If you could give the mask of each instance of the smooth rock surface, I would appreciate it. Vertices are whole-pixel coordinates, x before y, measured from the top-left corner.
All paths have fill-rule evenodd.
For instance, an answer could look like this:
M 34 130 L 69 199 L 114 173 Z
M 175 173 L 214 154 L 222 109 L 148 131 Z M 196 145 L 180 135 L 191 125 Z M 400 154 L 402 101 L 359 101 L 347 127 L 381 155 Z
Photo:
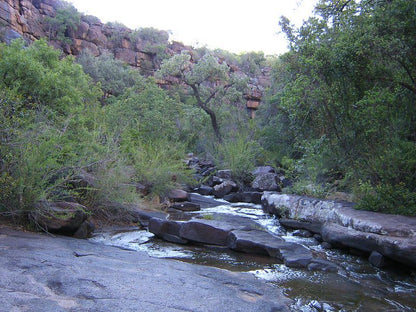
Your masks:
M 0 228 L 0 311 L 40 311 L 45 312 L 68 311 L 98 311 L 102 312 L 125 311 L 165 312 L 184 311 L 205 312 L 225 310 L 230 312 L 237 311 L 289 311 L 290 300 L 283 297 L 282 292 L 279 288 L 260 281 L 250 274 L 231 272 L 215 268 L 195 265 L 171 260 L 151 258 L 143 252 L 129 251 L 66 237 L 52 237 L 42 234 L 28 233 Z
M 322 235 L 323 240 L 335 247 L 349 247 L 369 254 L 375 251 L 386 257 L 416 268 L 416 218 L 397 215 L 389 215 L 367 211 L 355 210 L 351 203 L 328 200 L 321 200 L 314 198 L 270 192 L 265 192 L 262 198 L 262 204 L 267 212 L 293 221 L 282 221 L 281 224 L 295 227 L 297 223 L 299 227 Z

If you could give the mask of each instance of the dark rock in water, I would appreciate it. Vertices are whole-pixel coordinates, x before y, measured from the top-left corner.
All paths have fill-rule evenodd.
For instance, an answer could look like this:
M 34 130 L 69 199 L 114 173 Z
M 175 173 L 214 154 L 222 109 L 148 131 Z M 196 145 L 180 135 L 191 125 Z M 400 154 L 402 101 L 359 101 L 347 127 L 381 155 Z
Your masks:
M 232 178 L 232 174 L 231 170 L 218 170 L 216 174 L 216 176 L 220 178 L 220 179 L 227 180 L 231 180 Z
M 279 186 L 279 182 L 278 175 L 274 173 L 264 173 L 266 174 L 261 174 L 257 176 L 256 177 L 252 183 L 252 188 L 259 191 L 275 191 L 279 192 L 281 191 L 281 187 Z
M 322 225 L 320 223 L 314 222 L 316 223 L 311 222 L 307 222 L 289 219 L 283 218 L 282 217 L 279 221 L 282 226 L 293 229 L 301 229 L 309 231 L 315 233 L 320 233 Z
M 213 191 L 213 188 L 209 186 L 205 185 L 202 185 L 195 190 L 195 191 L 200 194 L 203 195 L 212 195 Z
M 169 208 L 171 208 L 183 211 L 198 211 L 201 209 L 200 205 L 195 203 L 189 202 L 179 202 L 181 203 L 176 203 L 172 204 Z
M 261 192 L 237 192 L 239 193 L 234 193 L 224 196 L 224 199 L 229 202 L 234 203 L 240 202 L 257 204 L 261 204 L 261 200 L 262 194 Z
M 213 189 L 213 195 L 218 198 L 221 198 L 228 194 L 234 190 L 238 189 L 238 187 L 236 183 L 232 181 L 227 180 L 218 185 L 215 185 Z
M 178 189 L 177 189 L 169 192 L 168 197 L 171 200 L 175 202 L 189 201 L 189 195 L 186 191 Z
M 333 248 L 333 247 L 330 243 L 326 242 L 322 242 L 321 245 L 321 246 L 323 249 L 327 249 L 328 250 Z
M 305 247 L 301 245 L 292 243 L 287 243 L 286 241 L 286 245 L 281 247 L 278 251 L 277 258 L 282 259 L 285 265 L 289 267 L 296 268 L 306 268 L 313 258 L 311 251 Z
M 206 197 L 198 194 L 192 193 L 189 195 L 190 202 L 200 205 L 201 208 L 205 208 L 214 207 L 224 204 L 222 201 L 215 200 L 214 198 L 210 197 Z
M 331 262 L 326 260 L 320 259 L 313 259 L 308 265 L 307 267 L 309 271 L 316 271 L 333 272 L 335 273 L 339 271 L 339 270 L 338 266 Z
M 228 234 L 233 230 L 237 228 L 230 223 L 212 220 L 192 220 L 183 224 L 180 230 L 180 237 L 190 241 L 201 243 L 224 246 L 227 246 L 227 240 Z
M 304 238 L 308 238 L 312 237 L 312 233 L 307 230 L 296 230 L 293 232 L 293 236 L 304 237 Z
M 181 237 L 180 232 L 182 223 L 178 221 L 164 220 L 157 218 L 152 218 L 149 222 L 148 231 L 163 239 L 174 243 L 185 244 L 189 242 Z
M 84 222 L 87 220 L 88 216 L 86 207 L 74 202 L 45 202 L 39 202 L 35 211 L 31 212 L 30 217 L 41 229 L 52 233 L 70 236 L 74 235 Z
M 248 231 L 242 230 L 233 230 L 229 235 L 227 241 L 228 248 L 238 251 L 269 256 L 275 254 L 277 249 L 279 249 L 284 241 L 282 238 L 274 236 L 267 232 L 259 230 L 252 230 Z
M 152 211 L 142 210 L 137 208 L 133 208 L 130 213 L 132 216 L 132 222 L 136 223 L 140 223 L 141 226 L 148 227 L 149 221 L 152 218 L 166 219 L 167 218 L 167 214 L 163 212 L 157 211 Z
M 306 268 L 309 263 L 314 259 L 309 249 L 301 245 L 294 243 L 286 242 L 282 239 L 267 232 L 256 230 L 247 231 L 236 230 L 230 233 L 228 239 L 228 245 L 231 249 L 248 253 L 267 255 L 274 257 L 284 262 L 285 265 L 289 267 Z
M 381 254 L 375 251 L 373 251 L 369 257 L 369 262 L 374 266 L 379 268 L 383 268 L 386 264 L 386 258 Z

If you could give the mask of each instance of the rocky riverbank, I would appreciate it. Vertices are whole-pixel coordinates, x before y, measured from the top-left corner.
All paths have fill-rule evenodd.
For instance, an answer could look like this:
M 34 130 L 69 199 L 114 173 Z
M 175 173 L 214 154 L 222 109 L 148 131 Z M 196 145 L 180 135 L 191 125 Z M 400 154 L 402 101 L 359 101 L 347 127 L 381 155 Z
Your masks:
M 291 301 L 283 296 L 281 290 L 260 281 L 250 274 L 238 273 L 208 267 L 189 264 L 171 260 L 155 259 L 142 252 L 124 250 L 73 238 L 23 232 L 0 227 L 0 310 L 5 311 L 167 311 L 287 311 Z
M 390 259 L 416 268 L 416 218 L 396 215 L 388 215 L 372 212 L 355 210 L 352 203 L 328 200 L 321 200 L 314 198 L 270 192 L 265 192 L 262 198 L 262 202 L 267 212 L 280 218 L 280 223 L 287 227 L 307 230 L 322 237 L 322 240 L 335 247 L 344 248 L 351 248 L 362 252 L 368 256 L 373 265 L 382 267 Z

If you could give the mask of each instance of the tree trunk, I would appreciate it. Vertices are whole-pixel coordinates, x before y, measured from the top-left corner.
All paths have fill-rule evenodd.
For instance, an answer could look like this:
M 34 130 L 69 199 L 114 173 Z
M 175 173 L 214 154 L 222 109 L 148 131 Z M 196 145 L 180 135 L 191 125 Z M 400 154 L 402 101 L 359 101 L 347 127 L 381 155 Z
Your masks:
M 210 96 L 205 102 L 201 99 L 199 92 L 199 91 L 196 85 L 190 85 L 193 91 L 199 107 L 201 108 L 209 115 L 211 122 L 212 127 L 214 131 L 214 133 L 219 143 L 222 143 L 222 138 L 217 120 L 216 116 L 214 111 L 210 109 L 207 105 L 210 100 L 212 99 L 215 94 L 215 93 Z

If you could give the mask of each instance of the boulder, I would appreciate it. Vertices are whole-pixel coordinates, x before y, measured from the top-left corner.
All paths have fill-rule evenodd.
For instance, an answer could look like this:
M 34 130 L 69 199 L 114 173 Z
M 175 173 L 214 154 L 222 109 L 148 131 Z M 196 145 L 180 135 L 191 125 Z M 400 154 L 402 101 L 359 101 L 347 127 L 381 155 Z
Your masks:
M 335 273 L 339 271 L 339 267 L 335 264 L 329 261 L 321 259 L 314 259 L 307 265 L 307 269 L 310 271 L 318 271 L 331 272 Z
M 296 243 L 286 242 L 282 239 L 264 231 L 256 230 L 245 231 L 243 230 L 233 230 L 228 237 L 228 247 L 234 250 L 271 256 L 283 261 L 286 266 L 290 267 L 305 268 L 312 262 L 313 258 L 311 251 L 305 247 Z
M 199 204 L 194 203 L 186 201 L 186 202 L 175 203 L 170 206 L 169 208 L 171 208 L 183 211 L 199 211 L 201 208 Z
M 85 221 L 84 221 L 74 234 L 73 237 L 81 239 L 85 239 L 89 237 L 95 229 L 95 225 L 91 222 L 87 220 Z
M 218 170 L 216 174 L 217 177 L 224 180 L 231 180 L 232 176 L 232 171 L 230 170 Z
M 278 253 L 274 256 L 283 260 L 284 264 L 289 267 L 296 268 L 305 268 L 311 263 L 313 259 L 312 252 L 307 248 L 299 244 L 292 243 L 286 242 L 283 246 L 278 249 Z
M 238 187 L 236 183 L 232 181 L 228 180 L 226 180 L 220 184 L 213 187 L 213 195 L 218 198 L 221 198 L 233 191 L 233 190 L 238 189 Z
M 148 227 L 150 219 L 154 218 L 158 218 L 164 220 L 166 220 L 167 216 L 167 214 L 163 212 L 157 211 L 143 210 L 137 207 L 131 209 L 130 213 L 132 217 L 132 222 L 136 223 L 140 223 L 141 226 Z
M 374 251 L 370 254 L 369 258 L 369 262 L 374 266 L 380 268 L 384 267 L 386 263 L 386 258 L 381 254 L 375 251 Z
M 203 195 L 212 195 L 213 191 L 213 188 L 209 186 L 205 185 L 202 185 L 195 190 L 195 191 L 200 194 Z
M 51 202 L 43 201 L 38 203 L 36 208 L 30 215 L 30 217 L 39 228 L 48 232 L 58 234 L 70 236 L 74 235 L 88 218 L 87 208 L 77 203 L 71 202 Z
M 282 246 L 283 239 L 279 237 L 274 236 L 267 232 L 259 230 L 233 230 L 229 235 L 227 239 L 227 244 L 229 248 L 238 251 L 269 256 L 275 254 L 278 249 Z
M 233 230 L 237 228 L 229 223 L 220 221 L 212 220 L 192 220 L 183 224 L 180 230 L 180 237 L 190 241 L 207 244 L 218 245 L 223 246 L 227 246 L 227 240 L 228 234 Z
M 152 218 L 149 220 L 148 231 L 154 234 L 158 237 L 170 242 L 181 244 L 185 244 L 189 241 L 180 237 L 180 232 L 182 225 L 182 223 L 178 221 L 166 220 L 161 219 L 157 218 Z
M 262 194 L 261 192 L 237 192 L 239 193 L 234 193 L 224 196 L 224 199 L 229 202 L 234 203 L 240 202 L 257 204 L 261 204 L 261 200 Z
M 273 173 L 263 173 L 265 174 L 260 174 L 256 176 L 256 177 L 252 183 L 252 188 L 259 191 L 276 191 L 280 193 L 281 189 L 279 185 L 279 178 L 277 174 Z
M 170 191 L 167 196 L 168 196 L 169 200 L 171 200 L 175 202 L 181 202 L 188 201 L 189 199 L 189 195 L 186 191 L 178 189 L 176 189 Z

